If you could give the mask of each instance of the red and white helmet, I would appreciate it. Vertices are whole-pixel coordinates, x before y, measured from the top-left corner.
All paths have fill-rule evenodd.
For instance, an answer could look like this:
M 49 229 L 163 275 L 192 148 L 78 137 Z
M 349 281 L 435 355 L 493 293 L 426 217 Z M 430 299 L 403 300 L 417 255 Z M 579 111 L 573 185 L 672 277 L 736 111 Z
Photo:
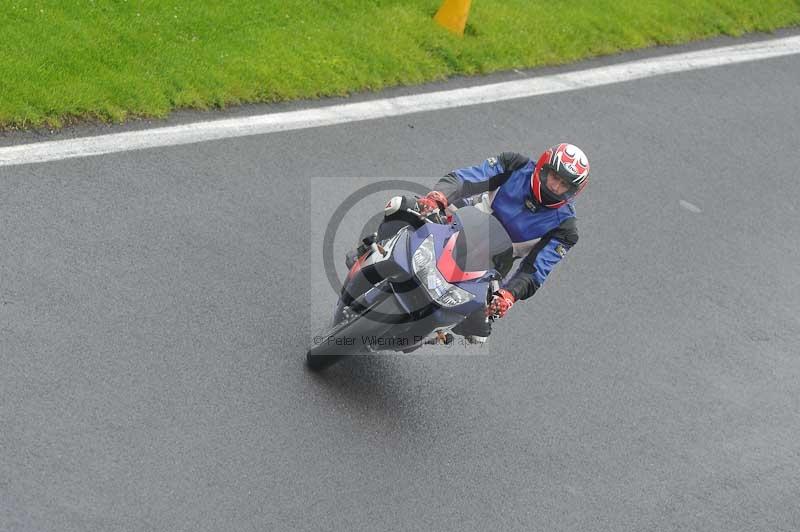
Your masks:
M 549 208 L 558 208 L 570 201 L 582 191 L 588 183 L 588 178 L 590 166 L 587 158 L 584 152 L 576 146 L 568 143 L 562 143 L 543 152 L 538 160 L 531 178 L 531 185 L 533 196 L 539 204 Z M 562 194 L 556 195 L 546 187 L 546 177 L 549 170 L 553 170 L 567 187 L 567 191 Z

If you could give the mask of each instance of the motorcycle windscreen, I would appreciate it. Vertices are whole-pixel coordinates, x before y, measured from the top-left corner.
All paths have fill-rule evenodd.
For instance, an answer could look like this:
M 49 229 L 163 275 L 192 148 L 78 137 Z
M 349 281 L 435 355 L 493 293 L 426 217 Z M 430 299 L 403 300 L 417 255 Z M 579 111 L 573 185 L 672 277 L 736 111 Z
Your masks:
M 468 206 L 457 210 L 454 216 L 454 228 L 459 231 L 453 254 L 456 263 L 462 271 L 475 271 L 495 269 L 504 277 L 508 274 L 513 264 L 513 246 L 510 238 L 500 222 L 493 216 L 485 213 L 474 207 Z

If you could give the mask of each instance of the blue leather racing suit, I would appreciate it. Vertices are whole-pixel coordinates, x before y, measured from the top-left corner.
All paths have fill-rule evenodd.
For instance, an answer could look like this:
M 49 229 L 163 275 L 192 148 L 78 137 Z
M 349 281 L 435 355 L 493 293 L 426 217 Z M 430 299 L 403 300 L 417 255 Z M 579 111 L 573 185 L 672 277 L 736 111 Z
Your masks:
M 505 152 L 495 157 L 490 157 L 480 165 L 458 169 L 444 176 L 433 188 L 447 195 L 448 201 L 458 207 L 467 204 L 482 204 L 484 208 L 490 208 L 492 213 L 502 224 L 508 233 L 514 245 L 514 256 L 523 259 L 518 269 L 503 281 L 503 287 L 510 291 L 517 300 L 528 299 L 540 288 L 553 269 L 578 240 L 574 205 L 568 203 L 556 209 L 541 206 L 534 199 L 531 187 L 531 179 L 536 163 L 517 153 Z

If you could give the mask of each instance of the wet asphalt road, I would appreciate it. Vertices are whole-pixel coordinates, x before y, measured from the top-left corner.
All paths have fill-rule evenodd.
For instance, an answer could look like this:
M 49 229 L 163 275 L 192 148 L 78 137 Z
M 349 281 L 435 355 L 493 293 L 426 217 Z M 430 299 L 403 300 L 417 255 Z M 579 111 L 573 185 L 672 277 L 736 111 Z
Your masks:
M 274 530 L 649 530 L 800 530 L 800 227 L 797 147 L 800 143 L 800 57 L 787 57 L 535 98 L 318 129 L 0 169 L 0 531 Z M 431 185 L 437 175 L 508 149 L 531 154 L 563 139 L 576 143 L 590 155 L 594 180 L 578 202 L 580 241 L 535 298 L 515 306 L 485 348 L 426 349 L 421 356 L 360 357 L 315 376 L 303 367 L 304 351 L 335 301 L 318 250 L 333 211 L 350 192 L 375 180 L 404 179 Z M 386 198 L 379 192 L 359 202 L 341 225 L 335 245 L 337 255 Z

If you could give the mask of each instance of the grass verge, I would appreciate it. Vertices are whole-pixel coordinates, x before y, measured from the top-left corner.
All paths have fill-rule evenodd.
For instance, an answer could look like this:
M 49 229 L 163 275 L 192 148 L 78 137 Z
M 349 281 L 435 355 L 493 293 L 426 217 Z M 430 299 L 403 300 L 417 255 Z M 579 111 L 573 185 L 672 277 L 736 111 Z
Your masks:
M 476 0 L 473 4 L 465 38 L 454 37 L 431 21 L 440 0 L 228 0 L 6 0 L 0 18 L 0 129 L 56 127 L 79 120 L 121 121 L 133 117 L 163 117 L 176 108 L 218 108 L 246 102 L 266 102 L 337 95 L 441 79 L 454 74 L 472 74 L 563 63 L 624 50 L 755 31 L 767 31 L 800 23 L 800 0 L 574 0 L 570 2 L 527 0 Z

